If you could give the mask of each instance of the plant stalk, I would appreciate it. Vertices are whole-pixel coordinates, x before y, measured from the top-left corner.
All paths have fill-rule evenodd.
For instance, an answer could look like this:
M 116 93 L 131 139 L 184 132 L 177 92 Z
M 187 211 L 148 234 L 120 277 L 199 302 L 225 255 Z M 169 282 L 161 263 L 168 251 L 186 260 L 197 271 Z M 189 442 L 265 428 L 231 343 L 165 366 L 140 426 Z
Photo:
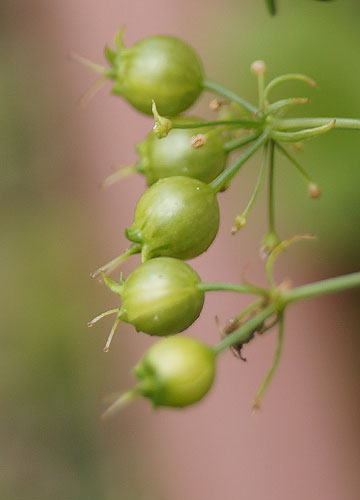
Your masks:
M 269 233 L 276 233 L 275 228 L 275 207 L 274 184 L 274 167 L 275 169 L 274 160 L 275 152 L 274 141 L 270 140 L 270 158 L 269 173 L 269 177 L 268 194 L 269 192 L 268 200 L 269 222 Z
M 332 278 L 309 284 L 290 290 L 282 292 L 282 299 L 285 303 L 285 305 L 307 299 L 338 292 L 348 290 L 353 288 L 360 287 L 360 272 L 359 272 L 333 278 Z
M 249 147 L 234 163 L 227 168 L 215 179 L 209 184 L 217 194 L 237 173 L 240 169 L 256 151 L 260 149 L 268 141 L 269 133 L 266 129 L 265 132 L 254 142 Z
M 230 120 L 222 120 L 203 122 L 195 123 L 183 124 L 172 122 L 171 129 L 184 129 L 201 128 L 220 125 L 238 125 L 238 128 L 248 128 L 250 129 L 262 127 L 262 123 L 257 121 L 245 119 L 234 119 Z
M 225 143 L 224 148 L 227 153 L 229 153 L 252 142 L 260 135 L 257 133 L 253 133 L 255 134 L 250 134 L 245 136 L 238 139 L 232 139 Z
M 303 129 L 317 127 L 325 125 L 335 118 L 299 118 L 275 120 L 272 122 L 276 130 L 283 130 L 287 131 L 290 130 Z M 337 118 L 333 128 L 342 129 L 347 129 L 360 130 L 360 119 L 355 119 Z
M 360 272 L 328 279 L 306 285 L 287 291 L 282 291 L 278 299 L 278 303 L 274 302 L 269 305 L 258 314 L 249 320 L 243 325 L 232 333 L 226 336 L 220 343 L 213 347 L 216 354 L 220 353 L 226 349 L 234 345 L 246 342 L 253 335 L 254 331 L 262 325 L 264 321 L 281 310 L 282 315 L 286 307 L 290 304 L 298 301 L 338 292 L 349 290 L 355 288 L 360 287 Z
M 268 291 L 263 288 L 251 285 L 243 284 L 245 285 L 240 285 L 229 283 L 204 283 L 202 282 L 198 284 L 198 288 L 204 292 L 213 291 L 226 291 L 247 294 L 266 296 L 268 296 Z
M 219 84 L 218 84 L 207 79 L 205 79 L 203 83 L 204 89 L 209 90 L 225 97 L 238 104 L 247 111 L 253 114 L 257 112 L 257 108 L 250 103 L 239 96 L 233 92 Z

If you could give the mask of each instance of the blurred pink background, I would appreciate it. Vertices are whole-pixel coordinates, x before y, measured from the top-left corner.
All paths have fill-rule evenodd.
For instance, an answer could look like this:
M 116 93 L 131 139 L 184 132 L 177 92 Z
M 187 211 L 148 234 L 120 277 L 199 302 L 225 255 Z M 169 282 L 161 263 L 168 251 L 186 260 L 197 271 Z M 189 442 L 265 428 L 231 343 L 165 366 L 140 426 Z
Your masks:
M 333 38 L 320 40 L 314 51 L 325 59 L 352 45 L 355 53 L 360 43 L 358 6 L 352 1 L 324 5 L 319 2 L 279 2 L 279 17 L 270 19 L 261 1 L 170 1 L 39 1 L 6 3 L 1 8 L 7 16 L 3 47 L 11 51 L 24 95 L 23 102 L 41 103 L 43 125 L 37 127 L 37 118 L 27 125 L 34 130 L 37 163 L 46 153 L 49 163 L 34 173 L 35 195 L 25 203 L 17 188 L 4 194 L 5 212 L 18 202 L 26 213 L 34 202 L 45 209 L 56 202 L 57 210 L 64 213 L 64 236 L 54 242 L 61 247 L 67 239 L 71 276 L 77 295 L 87 294 L 77 321 L 67 334 L 76 346 L 77 369 L 90 383 L 84 382 L 82 396 L 91 425 L 96 450 L 93 467 L 99 477 L 99 490 L 86 498 L 152 500 L 238 500 L 304 500 L 357 500 L 360 494 L 359 387 L 358 294 L 343 294 L 296 305 L 287 313 L 285 347 L 280 367 L 263 401 L 262 410 L 254 417 L 251 413 L 252 400 L 272 360 L 276 338 L 274 331 L 246 347 L 247 364 L 239 361 L 229 352 L 220 359 L 215 387 L 202 403 L 183 411 L 152 410 L 146 401 L 138 401 L 112 420 L 104 423 L 98 418 L 106 395 L 126 389 L 134 383 L 130 370 L 153 340 L 122 325 L 107 356 L 101 350 L 112 321 L 105 320 L 87 331 L 85 321 L 117 303 L 113 295 L 87 276 L 89 272 L 118 254 L 126 245 L 123 228 L 130 224 L 136 202 L 145 187 L 142 177 L 133 176 L 105 191 L 97 188 L 114 163 L 131 164 L 137 159 L 134 147 L 152 127 L 152 120 L 135 112 L 120 98 L 108 95 L 109 84 L 82 110 L 75 102 L 96 77 L 67 58 L 72 51 L 103 64 L 103 48 L 121 26 L 126 25 L 125 43 L 129 45 L 150 34 L 165 33 L 185 38 L 201 55 L 210 78 L 237 90 L 246 98 L 254 98 L 257 90 L 248 66 L 256 58 L 266 58 L 272 76 L 281 71 L 304 71 L 308 65 L 300 57 L 303 38 L 307 37 L 306 19 L 313 19 L 308 32 L 318 23 L 324 23 L 330 33 L 338 22 L 349 37 L 332 53 Z M 259 256 L 259 243 L 266 227 L 263 197 L 244 231 L 232 238 L 230 231 L 234 214 L 241 211 L 255 181 L 256 157 L 222 198 L 222 219 L 219 237 L 206 254 L 191 262 L 204 281 L 240 281 L 246 265 L 248 280 L 264 284 L 263 262 Z M 38 498 L 85 498 L 65 487 L 67 477 L 56 464 L 38 457 L 36 439 L 24 452 L 20 442 L 16 454 L 6 426 L 2 427 L 7 454 L 2 457 L 3 469 L 4 499 L 20 498 L 11 489 L 16 482 L 23 482 L 25 492 L 32 476 L 38 485 Z M 357 269 L 358 263 L 325 227 L 319 242 L 299 244 L 282 258 L 275 271 L 279 280 L 289 276 L 296 285 Z M 279 227 L 283 237 L 298 232 L 317 232 L 317 220 L 326 220 L 325 207 L 306 198 L 305 188 L 294 201 L 283 178 L 279 188 Z M 214 313 L 225 323 L 247 304 L 246 298 L 222 293 L 208 294 L 203 314 L 189 333 L 214 345 L 219 339 Z M 325 76 L 319 87 L 327 99 L 331 93 L 341 104 L 321 113 L 347 113 L 339 95 L 343 80 L 328 85 Z M 305 152 L 305 158 L 320 158 L 322 149 L 337 142 L 321 140 Z M 196 114 L 208 114 L 209 94 L 196 107 Z M 314 56 L 308 66 L 322 77 L 321 61 Z M 136 256 L 124 265 L 125 275 L 138 263 Z M 360 117 L 360 99 L 357 91 L 353 108 Z M 358 90 L 360 75 L 355 73 L 352 84 Z M 35 457 L 34 472 L 28 475 L 28 465 Z M 341 187 L 335 184 L 324 197 L 331 201 L 331 191 Z M 76 435 L 64 446 L 77 446 Z M 22 498 L 35 498 L 36 488 Z M 351 135 L 359 152 L 359 137 Z M 24 327 L 14 324 L 21 337 Z M 51 434 L 44 439 L 51 449 Z M 25 379 L 15 371 L 9 376 Z M 43 474 L 49 483 L 44 491 Z M 304 220 L 299 216 L 306 204 Z M 311 43 L 304 48 L 311 55 Z M 346 197 L 347 180 L 342 195 Z M 69 237 L 68 223 L 73 229 Z M 357 159 L 352 168 L 359 167 Z

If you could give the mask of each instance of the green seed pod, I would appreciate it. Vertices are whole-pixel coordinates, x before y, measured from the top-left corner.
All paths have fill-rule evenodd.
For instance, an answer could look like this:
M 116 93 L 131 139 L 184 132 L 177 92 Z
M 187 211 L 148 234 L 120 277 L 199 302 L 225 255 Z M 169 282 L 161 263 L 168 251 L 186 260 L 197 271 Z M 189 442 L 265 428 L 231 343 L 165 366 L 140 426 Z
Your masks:
M 111 415 L 128 403 L 139 396 L 143 396 L 151 400 L 155 408 L 159 406 L 181 408 L 194 404 L 203 398 L 211 387 L 215 376 L 215 368 L 216 355 L 213 349 L 197 339 L 181 336 L 164 338 L 152 345 L 134 369 L 134 374 L 139 380 L 137 385 L 117 398 L 111 406 L 102 415 L 106 417 Z
M 122 303 L 118 316 L 122 320 L 133 325 L 137 330 L 153 335 L 161 336 L 179 333 L 189 327 L 199 317 L 204 301 L 204 292 L 199 289 L 200 279 L 196 272 L 186 263 L 177 259 L 166 257 L 160 257 L 146 262 L 137 267 L 129 276 L 117 293 L 121 294 Z
M 142 195 L 136 207 L 133 225 L 125 229 L 126 237 L 134 243 L 122 254 L 91 273 L 91 277 L 95 277 L 103 273 L 109 273 L 119 266 L 122 262 L 134 254 L 141 253 L 143 262 L 156 257 L 165 256 L 185 260 L 192 259 L 206 251 L 215 238 L 219 227 L 219 207 L 215 191 L 211 186 L 200 181 L 189 177 L 174 176 L 157 181 Z
M 138 42 L 131 47 L 125 48 L 122 42 L 122 32 L 117 36 L 116 45 L 116 52 L 106 47 L 105 54 L 111 65 L 111 69 L 106 75 L 115 81 L 111 92 L 122 96 L 136 109 L 146 114 L 152 115 L 151 106 L 154 99 L 161 115 L 174 116 L 189 108 L 199 96 L 203 88 L 204 72 L 201 60 L 197 54 L 188 44 L 181 40 L 170 36 L 162 35 L 148 37 Z
M 154 132 L 150 132 L 144 141 L 137 146 L 140 157 L 138 165 L 138 170 L 145 175 L 147 183 L 150 186 L 160 179 L 173 176 L 182 176 L 194 178 L 208 184 L 222 172 L 226 164 L 227 154 L 224 147 L 225 139 L 221 132 L 204 127 L 192 129 L 173 129 L 166 138 L 159 140 Z M 193 117 L 179 117 L 175 121 L 179 124 L 185 124 L 198 123 L 204 121 Z M 197 148 L 192 145 L 191 138 L 200 134 L 205 136 L 206 140 L 202 146 Z
M 219 129 L 211 129 L 207 127 L 196 128 L 174 129 L 164 138 L 160 140 L 152 130 L 143 141 L 136 146 L 140 159 L 134 166 L 121 167 L 104 181 L 103 186 L 109 186 L 126 176 L 136 172 L 144 174 L 148 187 L 160 179 L 175 176 L 191 177 L 200 180 L 205 183 L 209 183 L 219 175 L 225 168 L 228 155 L 225 148 L 226 138 Z M 174 119 L 178 125 L 204 122 L 199 118 L 188 116 L 179 116 Z M 204 137 L 202 147 L 197 147 L 196 141 L 197 137 Z
M 133 325 L 137 330 L 151 335 L 164 336 L 178 333 L 189 327 L 200 315 L 204 301 L 204 290 L 199 287 L 200 279 L 197 273 L 186 263 L 177 259 L 166 257 L 160 257 L 148 261 L 140 265 L 131 273 L 126 281 L 121 276 L 119 284 L 103 273 L 104 283 L 123 300 L 120 308 L 109 310 L 97 316 L 88 323 L 89 327 L 108 315 L 116 314 L 116 319 L 108 337 L 104 350 L 108 351 L 114 334 L 119 323 L 123 321 Z
M 152 401 L 154 406 L 184 407 L 195 403 L 205 396 L 212 384 L 215 374 L 215 354 L 213 350 L 201 341 L 189 337 L 180 336 L 163 339 L 152 345 L 145 355 L 135 368 L 134 373 L 139 379 L 139 392 Z
M 136 207 L 133 225 L 126 229 L 126 235 L 129 240 L 141 246 L 142 259 L 143 261 L 160 256 L 167 256 L 185 260 L 191 259 L 206 251 L 216 236 L 219 225 L 219 207 L 215 192 L 210 186 L 192 178 L 179 176 L 159 180 L 142 195 Z

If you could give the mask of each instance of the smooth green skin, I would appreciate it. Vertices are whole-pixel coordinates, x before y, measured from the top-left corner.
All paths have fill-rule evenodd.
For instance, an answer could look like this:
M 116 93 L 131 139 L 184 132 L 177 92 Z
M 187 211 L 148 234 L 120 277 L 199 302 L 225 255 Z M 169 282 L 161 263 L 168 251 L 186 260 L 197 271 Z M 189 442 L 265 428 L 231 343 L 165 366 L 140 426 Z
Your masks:
M 142 247 L 141 253 L 143 262 L 154 257 L 165 256 L 186 260 L 194 258 L 207 250 L 217 234 L 219 226 L 219 207 L 216 195 L 210 186 L 190 177 L 170 177 L 159 181 L 154 184 L 143 194 L 138 203 L 135 211 L 134 224 L 125 231 L 127 238 L 136 243 L 140 243 Z
M 134 368 L 134 373 L 141 380 L 144 384 L 143 395 L 152 401 L 154 406 L 185 407 L 197 402 L 204 397 L 209 390 L 213 382 L 215 374 L 215 354 L 213 350 L 201 341 L 193 338 L 182 336 L 164 338 L 152 345 L 138 365 Z
M 227 158 L 227 154 L 224 147 L 225 139 L 221 132 L 204 127 L 192 129 L 172 129 L 167 137 L 160 140 L 152 130 L 145 139 L 137 147 L 140 157 L 137 170 L 145 175 L 147 183 L 150 186 L 160 179 L 173 176 L 183 176 L 195 178 L 205 183 L 209 183 L 219 175 L 225 169 Z M 191 138 L 199 134 L 206 134 L 206 143 L 201 148 L 193 148 L 191 144 Z M 185 116 L 180 116 L 175 119 L 177 124 L 201 123 L 203 120 L 195 117 Z
M 151 104 L 155 100 L 158 111 L 161 115 L 170 116 L 176 115 L 187 109 L 196 101 L 203 89 L 204 71 L 201 59 L 197 54 L 186 42 L 170 36 L 160 35 L 145 38 L 129 48 L 120 49 L 114 61 L 114 73 L 112 77 L 115 81 L 112 92 L 121 95 L 135 108 L 145 114 L 152 115 Z
M 204 301 L 204 292 L 197 287 L 200 279 L 196 272 L 186 263 L 177 259 L 166 257 L 160 257 L 143 263 L 133 271 L 125 282 L 121 291 L 122 303 L 119 316 L 122 320 L 131 324 L 139 331 L 158 336 L 176 334 L 188 328 L 200 315 Z

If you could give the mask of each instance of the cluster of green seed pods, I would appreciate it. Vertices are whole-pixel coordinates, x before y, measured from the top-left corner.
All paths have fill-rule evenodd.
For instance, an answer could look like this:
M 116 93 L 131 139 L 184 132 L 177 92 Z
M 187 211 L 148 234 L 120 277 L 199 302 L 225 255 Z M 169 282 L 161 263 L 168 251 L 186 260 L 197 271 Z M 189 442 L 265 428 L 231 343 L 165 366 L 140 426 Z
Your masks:
M 112 291 L 121 297 L 121 306 L 96 317 L 89 326 L 105 315 L 115 313 L 116 320 L 104 350 L 108 350 L 115 329 L 121 320 L 133 325 L 136 331 L 166 338 L 155 343 L 135 368 L 134 373 L 139 380 L 138 385 L 115 402 L 110 411 L 124 400 L 139 395 L 149 398 L 155 406 L 183 407 L 195 403 L 209 391 L 215 374 L 215 351 L 202 342 L 185 336 L 173 336 L 189 327 L 200 315 L 204 302 L 204 292 L 199 285 L 201 281 L 196 272 L 185 262 L 205 252 L 216 237 L 219 226 L 219 207 L 215 190 L 210 184 L 225 168 L 228 155 L 225 145 L 226 137 L 221 129 L 209 128 L 200 118 L 178 115 L 193 104 L 203 90 L 204 72 L 201 60 L 191 47 L 181 40 L 168 36 L 151 36 L 128 48 L 124 47 L 121 33 L 116 37 L 115 50 L 107 48 L 105 52 L 111 67 L 103 73 L 113 81 L 112 93 L 123 96 L 137 111 L 150 115 L 153 101 L 161 114 L 175 118 L 177 124 L 185 127 L 172 130 L 161 140 L 153 130 L 137 147 L 139 162 L 129 169 L 144 174 L 148 188 L 137 203 L 133 224 L 126 229 L 125 234 L 132 244 L 125 254 L 98 269 L 93 275 L 102 274 L 104 281 Z M 142 263 L 124 280 L 122 276 L 119 283 L 107 276 L 123 259 L 135 253 L 141 253 Z M 103 183 L 110 185 L 124 175 L 121 169 Z M 196 143 L 197 137 L 201 144 Z
M 109 412 L 134 396 L 142 395 L 150 399 L 155 406 L 183 407 L 198 401 L 208 392 L 214 378 L 216 349 L 188 337 L 175 335 L 187 329 L 200 315 L 204 301 L 204 292 L 208 290 L 235 289 L 237 285 L 206 287 L 197 274 L 186 262 L 204 253 L 214 241 L 218 232 L 220 219 L 218 195 L 227 188 L 240 169 L 258 150 L 264 149 L 263 162 L 253 194 L 243 212 L 234 218 L 233 233 L 245 226 L 249 212 L 258 194 L 267 168 L 269 172 L 269 231 L 262 240 L 265 255 L 272 255 L 281 246 L 274 225 L 274 150 L 278 150 L 293 164 L 306 180 L 310 197 L 317 198 L 320 194 L 319 188 L 301 166 L 280 143 L 299 142 L 327 132 L 334 127 L 360 128 L 354 120 L 321 118 L 287 120 L 282 117 L 292 106 L 309 102 L 308 98 L 291 98 L 269 103 L 269 95 L 274 86 L 297 79 L 315 88 L 315 82 L 303 74 L 287 74 L 273 79 L 265 86 L 266 65 L 261 61 L 255 61 L 250 69 L 258 78 L 259 102 L 257 107 L 230 91 L 206 79 L 201 59 L 188 44 L 174 37 L 164 35 L 148 37 L 127 49 L 123 43 L 123 31 L 115 38 L 115 49 L 105 48 L 109 69 L 80 58 L 76 58 L 113 82 L 112 93 L 121 96 L 140 113 L 155 115 L 154 128 L 137 147 L 139 161 L 134 165 L 117 171 L 104 181 L 104 186 L 110 185 L 131 172 L 138 172 L 145 177 L 147 188 L 137 203 L 133 222 L 124 232 L 131 245 L 125 252 L 95 271 L 92 276 L 101 275 L 109 288 L 121 298 L 121 306 L 99 315 L 90 322 L 89 326 L 108 314 L 116 314 L 116 319 L 105 347 L 107 351 L 118 324 L 122 321 L 133 325 L 136 331 L 165 338 L 154 344 L 135 369 L 138 385 L 115 402 Z M 212 110 L 225 109 L 219 120 L 209 121 L 180 114 L 189 109 L 205 89 L 224 97 L 211 102 Z M 128 277 L 117 282 L 108 275 L 127 258 L 140 253 L 142 262 Z M 267 307 L 270 294 L 263 289 L 246 287 L 247 292 L 261 295 L 260 304 L 255 302 L 254 311 Z M 228 167 L 226 162 L 231 152 L 244 146 L 249 147 Z M 268 283 L 273 287 L 271 276 Z

